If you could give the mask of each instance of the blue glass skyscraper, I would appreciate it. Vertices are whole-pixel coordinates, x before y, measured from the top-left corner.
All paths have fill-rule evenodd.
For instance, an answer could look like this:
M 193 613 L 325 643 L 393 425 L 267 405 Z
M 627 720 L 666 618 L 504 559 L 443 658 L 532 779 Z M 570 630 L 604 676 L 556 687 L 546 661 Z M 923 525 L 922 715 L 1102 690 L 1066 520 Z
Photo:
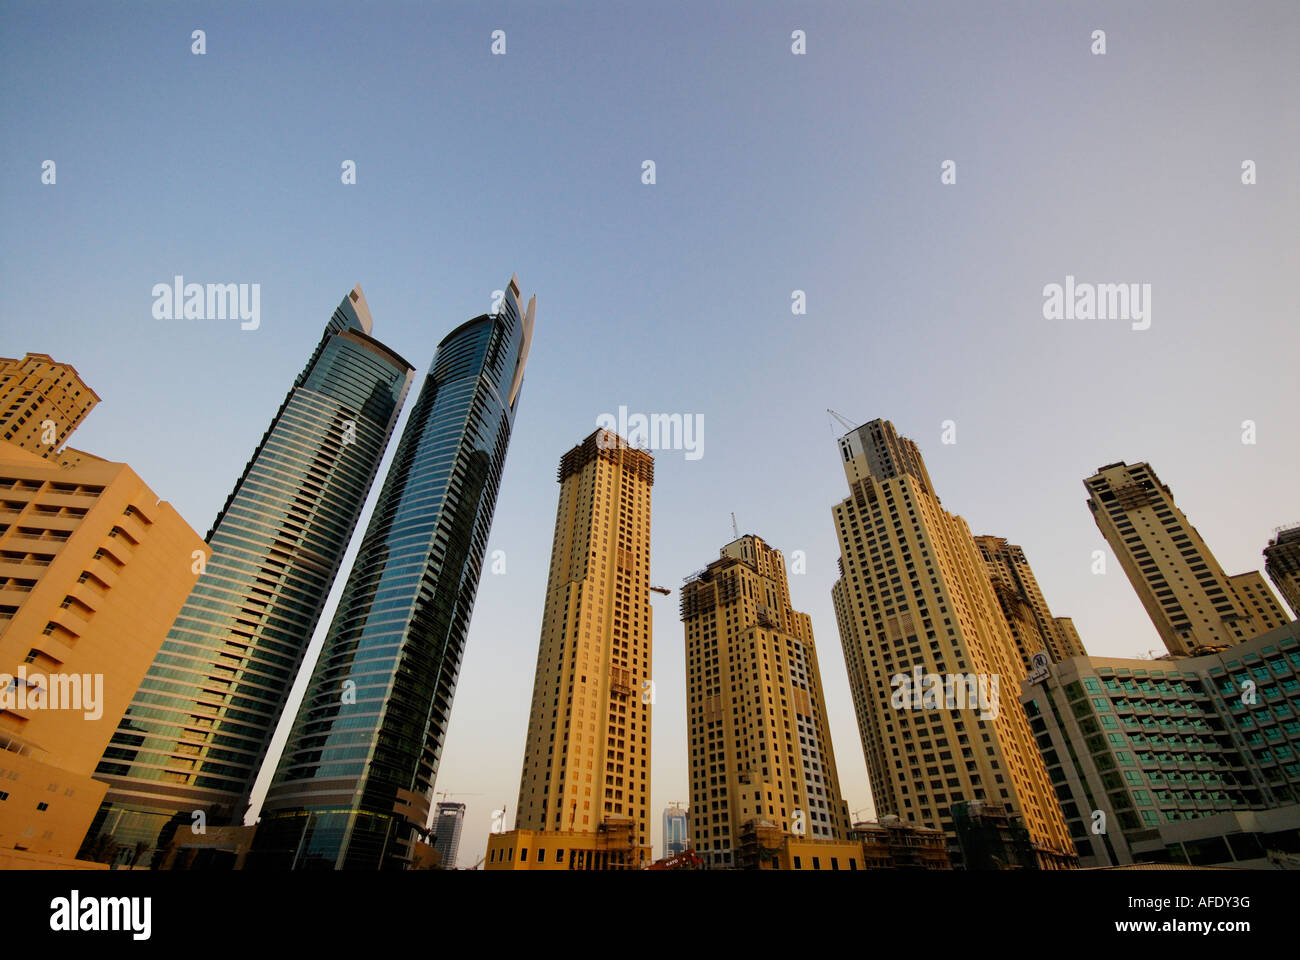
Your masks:
M 335 309 L 309 361 L 292 386 L 207 535 L 212 554 L 112 738 L 94 776 L 111 784 L 82 848 L 99 851 L 110 840 L 127 847 L 142 844 L 160 854 L 181 827 L 241 824 L 251 790 L 412 382 L 413 366 L 370 336 L 373 321 L 359 285 Z
M 666 808 L 663 812 L 663 858 L 669 858 L 680 854 L 690 847 L 687 811 L 679 805 Z
M 498 312 L 470 319 L 442 339 L 405 429 L 269 790 L 248 867 L 315 869 L 401 869 L 409 864 L 414 843 L 427 824 L 434 785 L 532 335 L 535 298 L 521 311 L 517 280 L 512 278 Z

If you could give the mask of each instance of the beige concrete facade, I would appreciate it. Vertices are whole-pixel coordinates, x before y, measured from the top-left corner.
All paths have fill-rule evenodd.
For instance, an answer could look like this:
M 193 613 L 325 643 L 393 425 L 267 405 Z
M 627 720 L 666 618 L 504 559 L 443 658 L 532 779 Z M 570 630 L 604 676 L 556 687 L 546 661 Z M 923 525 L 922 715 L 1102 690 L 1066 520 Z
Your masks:
M 832 591 L 877 814 L 944 831 L 955 866 L 961 859 L 951 807 L 962 801 L 986 800 L 1006 804 L 1025 825 L 1043 868 L 1071 867 L 1077 863 L 1064 820 L 1017 697 L 1025 666 L 967 522 L 941 508 L 914 443 L 898 435 L 889 421 L 875 420 L 843 436 L 839 447 L 851 495 L 833 508 L 843 575 Z M 907 696 L 907 682 L 917 674 L 951 683 L 953 692 L 975 685 L 996 696 L 993 710 L 948 695 L 935 701 Z
M 1130 581 L 1170 654 L 1183 656 L 1238 643 L 1279 626 L 1290 620 L 1257 571 L 1229 578 L 1198 532 L 1175 502 L 1170 488 L 1163 484 L 1148 463 L 1129 465 L 1121 461 L 1102 467 L 1084 482 L 1094 520 Z
M 783 841 L 774 869 L 802 871 L 842 870 L 855 871 L 865 869 L 866 865 L 863 845 L 860 841 L 819 839 L 788 835 Z
M 595 831 L 550 830 L 546 831 L 519 829 L 490 836 L 487 856 L 482 866 L 488 870 L 601 870 L 639 868 L 644 865 L 641 860 L 629 861 L 630 832 L 613 822 L 598 826 Z
M 1066 659 L 1073 656 L 1083 656 L 1087 655 L 1079 633 L 1071 617 L 1053 617 L 1052 624 L 1052 629 L 1056 639 L 1057 650 L 1061 655 L 1059 659 Z
M 530 869 L 552 865 L 520 851 L 566 849 L 566 868 L 617 869 L 640 867 L 651 862 L 650 799 L 651 714 L 654 697 L 652 674 L 652 618 L 649 597 L 651 492 L 654 476 L 654 459 L 610 431 L 598 430 L 564 455 L 557 474 L 561 485 L 514 832 L 491 836 L 486 869 Z M 550 847 L 550 834 L 565 834 Z
M 847 806 L 842 799 L 826 713 L 817 652 L 809 616 L 792 608 L 784 557 L 760 538 L 749 534 L 722 547 L 720 557 L 682 586 L 681 604 L 687 655 L 688 725 L 691 789 L 690 820 L 694 849 L 709 868 L 769 868 L 778 858 L 775 839 L 761 851 L 747 835 L 764 826 L 784 843 L 846 841 L 849 822 Z M 861 867 L 861 850 L 856 851 L 856 867 Z
M 1257 571 L 1250 571 L 1228 577 L 1230 585 L 1251 615 L 1252 619 L 1258 626 L 1255 636 L 1270 631 L 1291 621 L 1285 610 L 1268 585 L 1263 575 Z
M 208 551 L 201 537 L 126 465 L 89 457 L 78 466 L 64 468 L 9 443 L 0 443 L 0 671 L 17 678 L 0 707 L 0 847 L 71 864 L 107 787 L 91 776 L 139 683 L 198 576 L 196 557 L 206 559 Z
M 0 849 L 0 871 L 9 870 L 109 870 L 110 864 L 84 860 L 74 860 L 63 857 L 39 854 L 13 849 Z
M 98 395 L 84 383 L 72 365 L 57 362 L 49 355 L 28 353 L 21 360 L 0 357 L 0 438 L 44 458 L 49 458 L 65 443 L 67 438 L 99 401 Z
M 1026 671 L 1030 670 L 1032 654 L 1045 649 L 1053 662 L 1085 653 L 1071 620 L 1053 616 L 1021 546 L 1011 544 L 1004 538 L 984 535 L 974 538 L 1016 643 L 1017 648 Z M 1067 621 L 1068 626 L 1058 622 L 1063 619 Z

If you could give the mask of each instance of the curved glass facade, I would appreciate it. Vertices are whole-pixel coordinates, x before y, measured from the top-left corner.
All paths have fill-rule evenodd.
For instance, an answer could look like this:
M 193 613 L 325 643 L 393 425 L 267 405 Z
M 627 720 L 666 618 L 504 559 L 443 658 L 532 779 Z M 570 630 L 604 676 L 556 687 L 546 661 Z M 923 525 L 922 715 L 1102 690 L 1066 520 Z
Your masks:
M 241 824 L 252 787 L 412 381 L 413 367 L 370 336 L 371 320 L 359 286 L 335 310 L 309 362 L 295 382 L 206 537 L 213 553 L 149 670 L 94 774 L 111 785 L 82 849 L 106 835 L 123 845 L 146 844 L 160 853 L 180 826 L 189 827 L 200 810 L 209 825 Z
M 512 279 L 499 312 L 469 320 L 442 340 L 408 421 L 265 802 L 249 867 L 325 869 L 401 869 L 410 863 L 412 842 L 425 828 L 532 332 L 533 302 L 521 313 L 517 282 Z

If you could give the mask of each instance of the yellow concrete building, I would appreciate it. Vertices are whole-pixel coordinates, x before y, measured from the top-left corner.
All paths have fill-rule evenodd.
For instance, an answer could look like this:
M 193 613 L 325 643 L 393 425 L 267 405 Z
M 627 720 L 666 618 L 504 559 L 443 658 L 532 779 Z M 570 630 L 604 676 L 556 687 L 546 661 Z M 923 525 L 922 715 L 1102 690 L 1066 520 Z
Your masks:
M 610 431 L 598 430 L 561 457 L 558 473 L 560 492 L 516 818 L 516 830 L 490 836 L 485 869 L 622 869 L 642 867 L 652 861 L 649 811 L 652 701 L 652 620 L 649 596 L 651 489 L 654 478 L 654 459 Z
M 161 501 L 128 466 L 84 455 L 80 465 L 64 468 L 10 443 L 0 443 L 0 673 L 0 867 L 74 866 L 78 849 L 108 786 L 91 777 L 134 692 L 198 576 L 197 556 L 206 560 L 208 551 L 202 539 L 168 503 Z
M 1054 663 L 1071 657 L 1086 655 L 1073 623 L 1069 618 L 1054 618 L 1021 546 L 1010 544 L 1005 538 L 983 535 L 974 538 L 1013 636 L 1024 666 L 1029 671 L 1032 654 L 1040 650 L 1046 651 Z
M 816 648 L 809 616 L 793 610 L 783 555 L 759 538 L 748 534 L 722 547 L 720 557 L 683 584 L 681 599 L 687 662 L 689 751 L 691 786 L 690 822 L 696 854 L 711 868 L 792 869 L 791 863 L 825 859 L 829 869 L 859 869 L 862 864 L 861 846 L 847 842 L 848 809 L 841 796 L 824 701 Z M 803 847 L 820 852 L 797 854 Z
M 770 865 L 764 864 L 760 855 L 746 855 L 746 859 L 756 860 L 759 864 L 758 869 L 795 870 L 799 871 L 842 870 L 856 871 L 868 868 L 864 846 L 859 840 L 839 840 L 817 839 L 795 835 L 784 837 L 780 848 Z
M 1081 638 L 1071 618 L 1057 616 L 1052 618 L 1052 629 L 1056 639 L 1056 649 L 1060 654 L 1062 660 L 1071 656 L 1083 656 L 1087 655 Z
M 1017 695 L 1026 669 L 967 522 L 941 508 L 917 446 L 886 421 L 875 420 L 844 435 L 839 446 L 851 495 L 834 507 L 842 574 L 832 592 L 877 814 L 944 831 L 953 865 L 962 865 L 952 806 L 963 801 L 988 800 L 1006 804 L 1027 828 L 1042 868 L 1070 868 L 1078 863 L 1064 820 Z
M 49 355 L 28 353 L 22 359 L 0 358 L 0 438 L 44 458 L 50 458 L 99 401 L 98 395 L 82 381 L 76 370 L 70 365 L 54 361 Z
M 1234 645 L 1290 621 L 1260 574 L 1254 571 L 1229 578 L 1199 534 L 1175 503 L 1172 494 L 1147 463 L 1129 465 L 1121 461 L 1102 467 L 1084 482 L 1094 520 L 1124 571 L 1170 653 L 1187 656 L 1212 648 Z
M 1255 634 L 1266 632 L 1291 621 L 1285 610 L 1267 583 L 1262 573 L 1258 571 L 1249 571 L 1228 577 L 1229 584 L 1251 616 L 1254 621 L 1263 627 Z

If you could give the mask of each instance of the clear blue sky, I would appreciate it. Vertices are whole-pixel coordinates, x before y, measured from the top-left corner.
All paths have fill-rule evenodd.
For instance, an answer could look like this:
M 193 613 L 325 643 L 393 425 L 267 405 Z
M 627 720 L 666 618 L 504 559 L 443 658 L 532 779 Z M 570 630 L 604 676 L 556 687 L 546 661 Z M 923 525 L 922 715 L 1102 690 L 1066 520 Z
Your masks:
M 470 804 L 461 863 L 483 853 L 492 807 L 516 799 L 556 499 L 556 459 L 616 409 L 704 415 L 704 457 L 660 452 L 654 494 L 653 581 L 675 587 L 731 537 L 729 514 L 785 552 L 807 551 L 808 574 L 791 579 L 795 603 L 814 620 L 842 785 L 850 808 L 869 814 L 869 790 L 829 595 L 837 553 L 830 506 L 846 494 L 827 406 L 858 422 L 885 416 L 920 444 L 945 507 L 1025 548 L 1055 614 L 1073 616 L 1090 652 L 1134 656 L 1160 643 L 1121 571 L 1090 575 L 1091 552 L 1104 546 L 1085 506 L 1081 479 L 1106 461 L 1149 459 L 1230 573 L 1258 568 L 1271 527 L 1300 518 L 1297 496 L 1297 108 L 1300 6 L 1279 3 L 1154 3 L 676 4 L 6 4 L 0 12 L 0 281 L 6 294 L 0 353 L 47 352 L 74 365 L 103 398 L 73 444 L 130 464 L 204 534 L 336 303 L 360 281 L 380 338 L 425 372 L 438 339 L 481 311 L 514 271 L 538 300 L 536 333 L 489 549 L 506 551 L 508 573 L 483 579 L 437 787 Z M 663 805 L 687 797 L 683 637 L 674 597 L 656 600 L 653 801 L 656 853 Z M 261 283 L 262 328 L 243 333 L 235 321 L 155 321 L 150 288 L 178 274 L 197 282 Z M 1135 333 L 1125 321 L 1044 321 L 1042 288 L 1070 274 L 1082 281 L 1152 284 L 1152 329 Z M 191 30 L 206 30 L 207 55 L 191 55 Z M 490 55 L 492 30 L 506 30 L 507 55 Z M 1093 29 L 1106 30 L 1107 55 L 1089 53 Z M 791 55 L 793 29 L 807 31 L 807 55 Z M 808 315 L 791 315 L 794 289 L 807 291 Z M 1244 419 L 1257 421 L 1258 444 L 1239 442 Z M 357 162 L 357 185 L 340 184 L 342 161 Z M 1244 159 L 1257 162 L 1258 184 L 1240 184 Z M 940 184 L 940 163 L 957 162 L 957 184 Z M 57 162 L 57 184 L 41 185 L 41 163 Z M 957 422 L 957 444 L 939 444 L 946 419 Z M 645 159 L 657 163 L 657 184 L 640 183 Z

